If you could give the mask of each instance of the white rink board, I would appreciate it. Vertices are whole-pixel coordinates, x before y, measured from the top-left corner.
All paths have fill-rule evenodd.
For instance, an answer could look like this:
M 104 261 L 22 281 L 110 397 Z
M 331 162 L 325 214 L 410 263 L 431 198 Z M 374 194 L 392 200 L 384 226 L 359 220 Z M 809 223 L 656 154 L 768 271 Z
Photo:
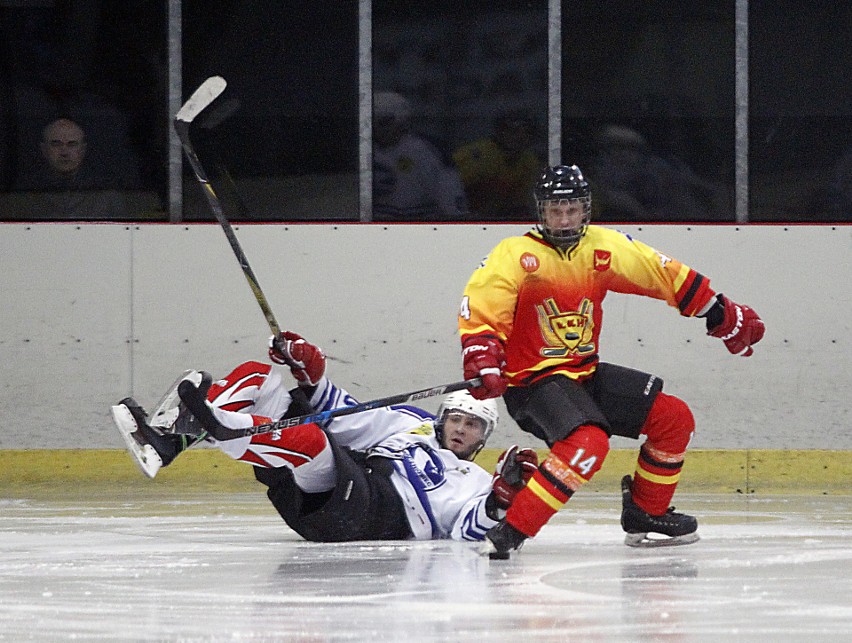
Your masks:
M 202 368 L 220 376 L 243 359 L 264 359 L 269 329 L 220 227 L 214 224 L 0 224 L 0 292 L 2 296 L 0 355 L 4 375 L 0 391 L 0 448 L 123 448 L 108 416 L 109 406 L 129 394 L 150 406 L 185 368 Z M 649 225 L 618 227 L 710 277 L 715 289 L 755 308 L 767 323 L 767 334 L 751 359 L 730 356 L 720 341 L 706 336 L 703 321 L 683 318 L 660 301 L 612 295 L 605 302 L 601 358 L 654 373 L 666 380 L 666 390 L 687 400 L 699 424 L 692 448 L 735 449 L 851 449 L 849 385 L 852 380 L 852 286 L 852 226 L 711 226 Z M 333 358 L 329 373 L 362 401 L 458 380 L 461 373 L 455 314 L 464 284 L 477 263 L 501 238 L 529 229 L 518 225 L 263 224 L 235 226 L 236 233 L 279 323 L 320 343 Z M 506 415 L 489 446 L 499 447 L 528 439 Z M 423 403 L 430 410 L 437 408 L 438 398 Z

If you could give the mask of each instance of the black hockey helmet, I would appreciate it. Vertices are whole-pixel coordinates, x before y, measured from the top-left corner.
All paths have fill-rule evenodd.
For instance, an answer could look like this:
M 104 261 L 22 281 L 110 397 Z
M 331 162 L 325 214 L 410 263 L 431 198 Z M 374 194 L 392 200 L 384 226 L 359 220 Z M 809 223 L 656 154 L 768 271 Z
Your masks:
M 557 165 L 546 168 L 535 185 L 534 192 L 539 221 L 539 230 L 544 238 L 553 245 L 564 250 L 568 250 L 577 244 L 584 235 L 591 218 L 591 192 L 590 185 L 576 165 Z M 551 228 L 546 225 L 545 216 L 545 209 L 548 204 L 562 201 L 579 201 L 583 207 L 583 216 L 579 225 L 568 228 Z

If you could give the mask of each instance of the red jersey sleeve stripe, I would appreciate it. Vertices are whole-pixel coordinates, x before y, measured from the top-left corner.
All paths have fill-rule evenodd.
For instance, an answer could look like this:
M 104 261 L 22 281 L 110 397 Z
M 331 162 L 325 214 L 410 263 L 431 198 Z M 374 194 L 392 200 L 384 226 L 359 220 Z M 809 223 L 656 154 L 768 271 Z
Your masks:
M 498 335 L 497 335 L 492 331 L 486 331 L 482 332 L 468 334 L 464 334 L 462 337 L 462 346 L 464 347 L 472 340 L 488 339 L 496 341 L 501 344 L 503 344 L 503 342 Z
M 676 298 L 678 302 L 678 307 L 682 315 L 689 316 L 694 316 L 706 303 L 709 298 L 709 280 L 698 272 L 691 269 L 689 275 L 676 294 Z

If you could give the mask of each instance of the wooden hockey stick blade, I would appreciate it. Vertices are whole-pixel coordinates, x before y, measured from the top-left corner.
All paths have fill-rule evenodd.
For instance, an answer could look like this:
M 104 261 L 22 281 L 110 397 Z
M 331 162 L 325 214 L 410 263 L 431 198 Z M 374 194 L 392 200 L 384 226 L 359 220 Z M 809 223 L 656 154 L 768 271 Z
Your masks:
M 240 429 L 231 429 L 223 426 L 216 419 L 205 399 L 191 382 L 185 380 L 178 386 L 178 393 L 181 399 L 213 438 L 219 441 L 224 441 L 277 431 L 309 423 L 322 423 L 334 418 L 398 404 L 402 404 L 479 386 L 483 383 L 479 377 L 416 391 L 395 395 L 346 407 L 289 418 L 284 418 L 274 422 Z
M 223 92 L 227 85 L 226 81 L 220 76 L 213 76 L 206 79 L 193 93 L 176 114 L 175 120 L 187 123 L 191 123 L 195 117 L 214 101 Z

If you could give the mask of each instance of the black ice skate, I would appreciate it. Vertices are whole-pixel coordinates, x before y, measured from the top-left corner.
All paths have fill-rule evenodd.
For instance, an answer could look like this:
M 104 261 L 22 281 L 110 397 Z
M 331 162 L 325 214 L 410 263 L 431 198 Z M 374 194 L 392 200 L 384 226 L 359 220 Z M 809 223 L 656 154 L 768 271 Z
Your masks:
M 665 514 L 658 516 L 650 515 L 633 502 L 632 495 L 632 479 L 629 475 L 622 478 L 622 494 L 623 508 L 621 518 L 621 525 L 626 533 L 625 544 L 634 547 L 652 547 L 691 544 L 699 540 L 697 532 L 697 520 L 691 516 L 675 512 L 672 506 Z M 656 534 L 656 537 L 650 537 L 649 534 Z
M 510 558 L 510 552 L 518 550 L 528 537 L 504 520 L 493 527 L 486 533 L 484 542 L 480 552 L 484 555 L 487 554 L 491 560 L 506 560 Z
M 147 477 L 154 478 L 160 468 L 169 464 L 183 451 L 204 438 L 206 434 L 201 426 L 182 404 L 176 407 L 177 415 L 170 427 L 150 426 L 146 412 L 132 397 L 123 399 L 111 409 L 114 422 L 122 436 L 129 452 L 140 469 Z M 193 372 L 189 377 L 200 382 L 199 388 L 209 389 L 212 380 L 208 374 Z M 162 415 L 160 411 L 155 417 Z

